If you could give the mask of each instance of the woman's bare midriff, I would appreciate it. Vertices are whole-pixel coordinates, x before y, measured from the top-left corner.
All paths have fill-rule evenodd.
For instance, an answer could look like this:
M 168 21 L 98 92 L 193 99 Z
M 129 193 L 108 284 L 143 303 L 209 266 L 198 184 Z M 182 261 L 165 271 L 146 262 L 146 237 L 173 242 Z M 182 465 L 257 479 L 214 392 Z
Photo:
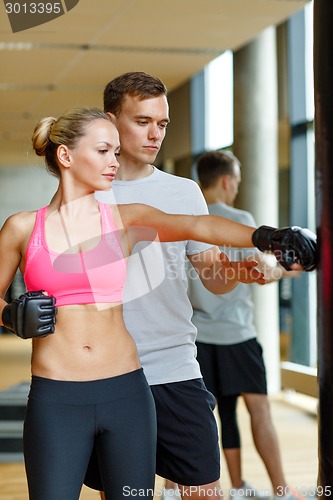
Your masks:
M 58 308 L 56 327 L 54 334 L 38 339 L 33 339 L 32 364 L 32 375 L 58 380 L 77 381 L 83 381 L 103 379 L 134 371 L 141 366 L 139 360 L 134 340 L 126 329 L 123 319 L 122 304 L 88 304 L 86 305 L 63 306 Z

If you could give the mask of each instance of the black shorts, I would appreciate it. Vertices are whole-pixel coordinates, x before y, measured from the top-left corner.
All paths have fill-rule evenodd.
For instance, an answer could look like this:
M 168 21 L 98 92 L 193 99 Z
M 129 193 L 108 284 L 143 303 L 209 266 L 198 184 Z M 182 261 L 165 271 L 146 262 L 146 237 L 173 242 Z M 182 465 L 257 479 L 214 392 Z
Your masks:
M 218 480 L 220 476 L 220 454 L 218 440 L 218 433 L 216 421 L 213 411 L 215 407 L 215 397 L 206 388 L 202 378 L 185 381 L 151 386 L 155 402 L 157 417 L 157 458 L 156 473 L 162 477 L 186 486 L 201 486 Z M 95 451 L 92 454 L 84 482 L 88 486 L 97 490 L 102 488 Z
M 215 407 L 215 398 L 206 388 L 202 378 L 192 380 L 151 386 L 155 402 L 157 417 L 157 458 L 156 473 L 160 476 L 171 480 L 182 485 L 193 486 L 204 485 L 218 480 L 220 476 L 220 456 L 216 421 L 213 411 Z
M 197 342 L 197 357 L 206 386 L 216 396 L 220 396 L 237 395 L 245 393 L 267 394 L 267 389 L 266 372 L 262 354 L 262 347 L 255 338 L 241 343 L 229 345 L 216 345 Z

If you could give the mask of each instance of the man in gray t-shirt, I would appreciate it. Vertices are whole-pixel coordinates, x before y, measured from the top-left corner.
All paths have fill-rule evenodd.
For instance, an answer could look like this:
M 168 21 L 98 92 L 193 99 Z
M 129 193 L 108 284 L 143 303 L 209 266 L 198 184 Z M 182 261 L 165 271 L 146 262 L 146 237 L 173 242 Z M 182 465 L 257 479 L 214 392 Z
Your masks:
M 213 293 L 222 293 L 232 290 L 238 283 L 238 273 L 226 278 L 225 271 L 228 266 L 239 271 L 239 264 L 228 264 L 217 247 L 192 241 L 139 246 L 129 260 L 127 282 L 125 287 L 124 318 L 127 328 L 136 342 L 141 363 L 154 397 L 157 415 L 157 454 L 156 471 L 158 475 L 182 486 L 184 498 L 219 499 L 223 496 L 219 486 L 220 468 L 220 456 L 216 421 L 214 415 L 215 400 L 212 394 L 205 388 L 197 360 L 195 343 L 196 329 L 191 321 L 192 309 L 187 294 L 187 283 L 185 263 L 188 258 L 201 279 Z M 144 203 L 170 213 L 201 215 L 208 213 L 206 204 L 198 186 L 194 181 L 164 173 L 155 168 L 153 164 L 164 139 L 169 118 L 167 91 L 164 85 L 159 79 L 141 72 L 131 72 L 117 77 L 106 86 L 104 93 L 104 108 L 111 116 L 119 132 L 121 147 L 119 160 L 120 166 L 111 192 L 97 194 L 100 200 L 112 202 L 112 195 L 118 204 L 127 203 Z M 101 484 L 96 480 L 96 461 L 92 460 L 85 483 L 101 490 Z M 264 282 L 261 273 L 254 271 L 252 278 Z M 253 269 L 253 264 L 241 264 L 242 270 Z
M 194 311 L 192 320 L 198 330 L 197 339 L 198 359 L 206 386 L 216 397 L 221 423 L 221 435 L 222 445 L 232 485 L 230 496 L 233 500 L 240 500 L 246 496 L 259 497 L 260 493 L 243 480 L 241 468 L 241 445 L 236 413 L 237 398 L 242 395 L 251 418 L 251 426 L 255 445 L 270 478 L 276 500 L 281 499 L 280 493 L 290 491 L 288 487 L 283 473 L 277 437 L 271 416 L 267 395 L 266 376 L 261 347 L 256 338 L 256 332 L 254 324 L 254 307 L 251 294 L 251 287 L 240 284 L 232 291 L 224 295 L 214 295 L 208 292 L 196 278 L 189 282 L 189 295 Z M 251 213 L 231 207 L 238 193 L 238 186 L 241 180 L 240 164 L 237 158 L 229 152 L 222 151 L 204 153 L 198 160 L 198 176 L 208 207 L 209 213 L 226 217 L 247 225 L 256 226 L 255 222 Z M 231 259 L 241 259 L 251 257 L 267 266 L 261 253 L 253 249 L 234 249 L 224 247 L 220 249 L 228 254 Z M 295 276 L 295 273 L 287 273 L 281 266 L 271 270 L 271 280 L 280 278 L 284 275 Z M 296 500 L 291 491 L 285 498 Z

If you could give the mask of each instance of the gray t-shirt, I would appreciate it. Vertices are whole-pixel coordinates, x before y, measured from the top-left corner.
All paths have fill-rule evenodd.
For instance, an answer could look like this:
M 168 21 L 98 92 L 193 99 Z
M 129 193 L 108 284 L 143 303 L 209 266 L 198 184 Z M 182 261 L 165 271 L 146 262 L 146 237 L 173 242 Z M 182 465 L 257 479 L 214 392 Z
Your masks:
M 196 329 L 191 321 L 193 311 L 187 293 L 186 255 L 193 255 L 207 250 L 213 246 L 194 241 L 183 241 L 167 243 L 143 243 L 136 246 L 134 254 L 129 260 L 124 297 L 124 317 L 126 326 L 136 342 L 141 363 L 149 384 L 153 385 L 193 379 L 202 376 L 196 358 Z M 189 214 L 196 215 L 208 213 L 207 206 L 200 189 L 195 181 L 165 173 L 155 168 L 150 176 L 131 181 L 114 181 L 112 192 L 100 192 L 95 196 L 102 201 L 112 203 L 114 194 L 117 204 L 144 203 L 169 213 Z
M 256 332 L 254 324 L 252 294 L 251 289 L 252 285 L 248 285 L 240 283 L 234 290 L 226 294 L 219 295 L 215 295 L 206 290 L 199 279 L 191 279 L 189 283 L 189 289 L 188 291 L 194 312 L 192 321 L 198 329 L 197 340 L 204 343 L 220 345 L 229 345 L 243 342 L 256 337 Z M 251 214 L 245 211 L 230 207 L 223 203 L 217 203 L 208 205 L 209 212 L 215 215 L 219 215 L 249 226 L 256 227 L 255 222 Z M 256 249 L 240 249 L 220 247 L 221 251 L 225 252 L 229 256 L 230 260 L 242 260 L 251 256 L 255 257 Z

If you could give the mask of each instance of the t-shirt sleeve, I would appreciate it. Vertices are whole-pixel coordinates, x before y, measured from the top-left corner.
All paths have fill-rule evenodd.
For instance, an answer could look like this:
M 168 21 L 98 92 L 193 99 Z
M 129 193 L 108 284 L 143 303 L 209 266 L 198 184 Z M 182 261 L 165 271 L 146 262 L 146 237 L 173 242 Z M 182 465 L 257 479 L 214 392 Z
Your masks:
M 242 224 L 247 225 L 253 227 L 257 227 L 257 225 L 251 213 L 245 211 L 242 213 L 242 217 L 240 221 Z
M 243 249 L 236 248 L 224 247 L 220 247 L 220 250 L 224 252 L 228 255 L 230 259 L 236 261 L 240 261 L 252 257 L 255 259 L 255 255 L 260 251 L 256 248 L 241 248 Z M 242 224 L 252 227 L 258 227 L 251 213 L 242 210 L 237 212 L 237 215 L 231 218 Z
M 198 185 L 193 181 L 192 186 L 192 191 L 190 194 L 190 209 L 188 213 L 192 215 L 205 215 L 209 214 L 206 202 L 202 193 Z M 208 244 L 191 240 L 188 240 L 186 247 L 186 255 L 194 255 L 205 251 L 214 246 L 213 244 Z
M 244 212 L 244 219 L 241 223 L 252 227 L 257 227 L 257 225 L 252 214 L 248 212 Z M 256 248 L 250 248 L 252 249 L 246 248 L 248 249 L 243 249 L 243 257 L 244 259 L 252 257 L 255 259 L 256 254 L 260 251 Z

